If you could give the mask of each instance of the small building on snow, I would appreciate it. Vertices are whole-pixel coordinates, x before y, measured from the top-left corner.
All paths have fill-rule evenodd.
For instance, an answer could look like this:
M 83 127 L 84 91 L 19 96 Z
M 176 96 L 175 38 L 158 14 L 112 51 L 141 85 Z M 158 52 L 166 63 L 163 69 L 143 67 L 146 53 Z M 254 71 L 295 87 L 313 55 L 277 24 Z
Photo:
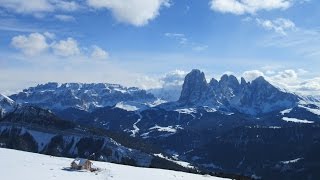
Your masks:
M 83 170 L 83 169 L 91 171 L 92 169 L 92 167 L 93 163 L 87 159 L 77 158 L 71 163 L 71 169 L 79 170 Z

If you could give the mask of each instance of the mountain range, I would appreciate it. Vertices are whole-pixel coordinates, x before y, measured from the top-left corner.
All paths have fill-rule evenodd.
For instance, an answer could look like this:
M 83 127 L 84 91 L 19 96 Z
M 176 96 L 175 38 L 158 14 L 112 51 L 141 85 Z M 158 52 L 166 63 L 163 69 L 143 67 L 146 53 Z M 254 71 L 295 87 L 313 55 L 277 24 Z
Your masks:
M 259 177 L 266 179 L 300 179 L 306 176 L 316 180 L 320 175 L 317 170 L 320 166 L 320 157 L 317 152 L 320 148 L 320 116 L 319 99 L 315 97 L 305 97 L 277 88 L 261 76 L 250 82 L 243 78 L 239 81 L 234 75 L 223 75 L 220 80 L 212 79 L 208 83 L 204 73 L 199 70 L 192 70 L 186 77 L 180 90 L 171 91 L 180 94 L 176 101 L 171 101 L 163 97 L 174 97 L 164 95 L 159 91 L 147 91 L 136 88 L 127 88 L 120 85 L 99 83 L 95 84 L 71 83 L 62 84 L 52 83 L 31 87 L 11 96 L 1 96 L 0 101 L 0 143 L 11 148 L 34 147 L 35 145 L 19 137 L 23 135 L 26 129 L 47 134 L 54 132 L 58 139 L 50 137 L 50 141 L 41 142 L 41 148 L 31 148 L 33 151 L 64 156 L 85 156 L 96 152 L 107 161 L 114 161 L 120 163 L 133 163 L 142 166 L 141 159 L 149 159 L 148 166 L 158 166 L 163 167 L 172 161 L 187 162 L 198 170 L 204 172 L 243 174 L 254 178 Z M 186 170 L 175 162 L 170 168 Z M 116 133 L 116 143 L 112 144 L 110 134 Z M 166 154 L 167 158 L 160 158 L 154 154 Z M 7 145 L 12 138 L 18 139 L 15 143 Z M 14 125 L 15 133 L 9 133 Z M 121 148 L 117 148 L 117 140 L 123 143 L 118 143 Z M 127 158 L 116 160 L 118 156 Z M 77 138 L 72 140 L 75 133 Z M 140 142 L 135 145 L 135 141 Z M 107 155 L 107 151 L 112 152 Z

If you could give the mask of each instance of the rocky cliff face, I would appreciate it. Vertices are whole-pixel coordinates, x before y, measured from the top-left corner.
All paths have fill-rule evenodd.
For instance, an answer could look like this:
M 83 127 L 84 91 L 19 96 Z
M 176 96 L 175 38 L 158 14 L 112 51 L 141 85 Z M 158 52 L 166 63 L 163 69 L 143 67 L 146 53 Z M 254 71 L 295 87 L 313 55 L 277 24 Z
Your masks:
M 180 102 L 187 105 L 194 105 L 201 101 L 205 100 L 206 94 L 208 89 L 208 85 L 206 81 L 204 73 L 199 71 L 200 70 L 192 70 L 185 78 L 185 80 L 182 89 L 181 95 L 179 99 L 179 103 Z
M 242 78 L 240 83 L 234 75 L 223 75 L 219 81 L 213 79 L 207 84 L 204 73 L 198 70 L 194 70 L 186 76 L 179 101 L 183 106 L 210 106 L 219 109 L 226 109 L 230 110 L 235 109 L 240 112 L 253 115 L 258 114 L 265 113 L 288 108 L 295 106 L 299 102 L 299 97 L 293 94 L 282 91 L 272 85 L 262 77 L 257 78 L 251 82 L 247 82 Z

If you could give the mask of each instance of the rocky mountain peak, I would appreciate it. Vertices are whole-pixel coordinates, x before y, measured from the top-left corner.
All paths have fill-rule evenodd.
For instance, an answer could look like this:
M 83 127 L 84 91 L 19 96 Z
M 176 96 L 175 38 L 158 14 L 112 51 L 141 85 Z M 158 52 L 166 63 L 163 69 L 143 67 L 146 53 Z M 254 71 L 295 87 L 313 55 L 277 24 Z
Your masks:
M 179 102 L 186 104 L 194 104 L 205 96 L 205 92 L 206 93 L 208 89 L 208 85 L 205 76 L 205 74 L 199 70 L 195 69 L 190 72 L 190 73 L 186 75 L 183 85 Z
M 209 83 L 210 88 L 211 87 L 218 86 L 219 82 L 219 81 L 214 78 L 212 78 Z
M 252 81 L 252 84 L 269 85 L 272 85 L 262 76 L 260 76 L 258 77 Z
M 246 80 L 242 77 L 241 78 L 241 83 L 239 83 L 243 86 L 247 84 Z
M 182 89 L 182 93 L 178 102 L 184 106 L 205 106 L 210 105 L 217 109 L 220 107 L 226 108 L 231 110 L 236 109 L 241 112 L 253 115 L 294 107 L 298 101 L 298 97 L 294 94 L 283 92 L 271 84 L 263 77 L 259 77 L 250 83 L 243 78 L 239 81 L 234 75 L 223 75 L 219 81 L 212 79 L 209 84 L 206 81 L 204 73 L 199 70 L 192 70 L 186 77 Z
M 226 74 L 222 76 L 219 82 L 220 86 L 223 88 L 231 88 L 235 90 L 236 89 L 238 89 L 240 84 L 239 83 L 238 79 L 233 75 L 226 75 Z

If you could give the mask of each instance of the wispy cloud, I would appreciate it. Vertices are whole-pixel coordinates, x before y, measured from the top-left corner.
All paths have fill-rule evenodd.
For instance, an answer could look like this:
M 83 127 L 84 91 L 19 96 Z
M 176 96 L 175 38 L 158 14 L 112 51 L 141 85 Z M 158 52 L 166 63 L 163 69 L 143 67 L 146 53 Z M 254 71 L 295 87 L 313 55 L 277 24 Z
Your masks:
M 183 45 L 187 43 L 188 41 L 188 39 L 185 34 L 179 33 L 165 33 L 164 35 L 169 38 L 175 39 L 176 40 L 181 44 Z
M 58 15 L 54 15 L 55 18 L 61 21 L 67 22 L 71 22 L 75 21 L 75 18 L 73 16 L 61 14 L 56 14 Z
M 267 30 L 272 30 L 282 35 L 287 35 L 287 31 L 292 31 L 296 29 L 295 23 L 288 19 L 282 18 L 278 18 L 274 20 L 262 19 L 256 18 L 256 21 L 258 24 L 259 25 Z
M 0 31 L 4 31 L 21 32 L 33 32 L 46 31 L 45 29 L 41 29 L 41 28 L 34 27 L 28 24 L 24 24 L 12 18 L 9 18 L 5 19 L 0 19 Z
M 294 31 L 288 32 L 286 36 L 278 35 L 273 35 L 266 37 L 263 43 L 263 46 L 272 47 L 283 48 L 291 50 L 295 53 L 297 53 L 305 57 L 312 58 L 320 58 L 320 29 L 310 29 L 296 28 L 296 30 Z
M 81 7 L 80 6 L 76 1 L 56 0 L 34 0 L 30 1 L 20 0 L 0 0 L 0 7 L 7 9 L 9 11 L 14 12 L 20 14 L 31 14 L 37 16 L 40 14 L 45 13 L 49 13 L 57 11 L 73 11 L 77 10 Z
M 109 53 L 103 49 L 96 45 L 93 45 L 92 48 L 93 49 L 91 55 L 92 58 L 95 59 L 101 60 L 105 60 L 109 58 Z
M 214 11 L 225 13 L 230 13 L 238 15 L 247 14 L 254 14 L 259 11 L 264 10 L 285 9 L 289 8 L 292 5 L 293 1 L 291 0 L 258 0 L 260 1 L 254 0 L 244 0 L 246 1 L 238 0 L 211 0 L 210 3 L 210 8 Z
M 197 43 L 190 40 L 189 39 L 185 34 L 181 33 L 164 33 L 165 37 L 173 39 L 179 42 L 179 44 L 187 47 L 188 45 L 193 51 L 197 51 L 198 52 L 206 50 L 209 46 L 204 44 Z

